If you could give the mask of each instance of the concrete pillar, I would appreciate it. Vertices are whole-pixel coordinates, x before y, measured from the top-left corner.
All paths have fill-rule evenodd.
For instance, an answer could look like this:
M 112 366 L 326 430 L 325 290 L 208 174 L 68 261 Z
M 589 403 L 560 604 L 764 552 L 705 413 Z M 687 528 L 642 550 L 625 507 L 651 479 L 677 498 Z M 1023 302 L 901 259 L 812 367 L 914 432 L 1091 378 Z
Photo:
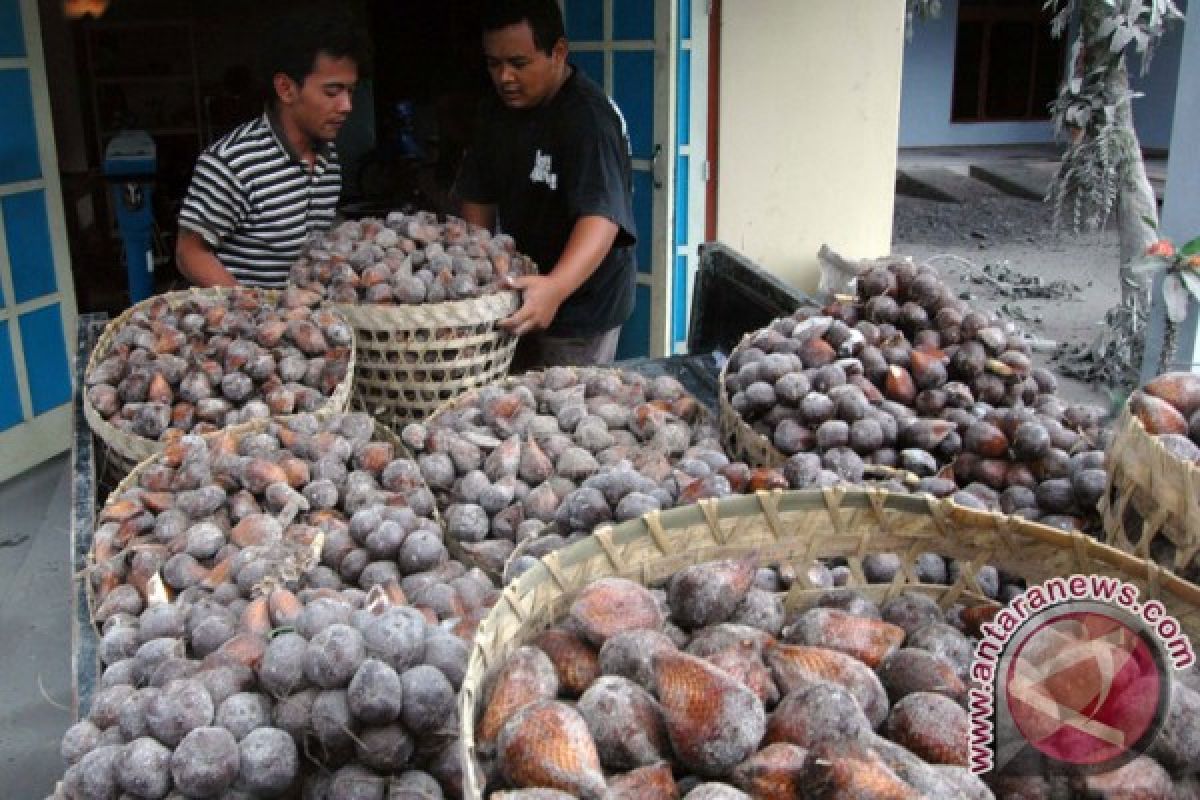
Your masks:
M 1160 229 L 1163 235 L 1179 245 L 1200 235 L 1200 148 L 1196 144 L 1200 139 L 1200 20 L 1189 14 L 1185 27 L 1170 148 L 1167 179 Z M 1193 303 L 1189 316 L 1179 331 L 1179 348 L 1173 361 L 1175 369 L 1200 369 L 1200 304 Z M 1156 299 L 1152 309 L 1141 375 L 1143 383 L 1157 374 L 1163 336 L 1165 313 L 1156 281 L 1154 289 Z M 1188 10 L 1200 16 L 1200 3 L 1192 3 Z
M 899 0 L 845 0 L 835 3 L 788 0 L 738 0 L 722 4 L 721 26 L 717 238 L 773 272 L 784 281 L 805 290 L 816 289 L 819 276 L 818 250 L 824 243 L 848 258 L 878 257 L 890 251 L 903 51 L 904 3 Z

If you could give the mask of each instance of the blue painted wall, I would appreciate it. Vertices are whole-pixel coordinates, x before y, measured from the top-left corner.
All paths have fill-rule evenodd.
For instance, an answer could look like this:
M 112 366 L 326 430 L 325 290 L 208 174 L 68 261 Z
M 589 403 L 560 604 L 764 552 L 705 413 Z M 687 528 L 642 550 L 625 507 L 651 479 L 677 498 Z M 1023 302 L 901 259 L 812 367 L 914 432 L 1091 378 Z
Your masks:
M 905 45 L 902 87 L 899 142 L 900 147 L 967 146 L 1054 142 L 1053 129 L 1049 121 L 980 123 L 951 123 L 950 118 L 958 0 L 944 0 L 940 18 L 915 22 L 913 39 Z M 1136 90 L 1144 92 L 1146 96 L 1135 101 L 1135 121 L 1144 147 L 1164 149 L 1168 148 L 1182 40 L 1182 26 L 1174 26 L 1155 53 L 1150 72 L 1144 78 L 1137 76 L 1140 66 L 1136 60 L 1131 65 Z
M 1140 76 L 1141 66 L 1140 59 L 1136 57 L 1130 61 L 1131 82 L 1134 89 L 1146 95 L 1134 101 L 1135 125 L 1143 147 L 1165 150 L 1169 149 L 1183 45 L 1183 25 L 1177 24 L 1170 28 L 1152 57 L 1149 70 L 1145 76 Z

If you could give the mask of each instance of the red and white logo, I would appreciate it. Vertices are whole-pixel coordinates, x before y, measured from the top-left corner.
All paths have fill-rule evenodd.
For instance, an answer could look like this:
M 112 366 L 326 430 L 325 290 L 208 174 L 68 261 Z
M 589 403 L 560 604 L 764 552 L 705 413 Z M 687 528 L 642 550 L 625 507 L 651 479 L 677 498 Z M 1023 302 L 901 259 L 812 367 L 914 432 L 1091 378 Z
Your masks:
M 1146 750 L 1159 732 L 1169 706 L 1173 673 L 1195 664 L 1195 653 L 1182 627 L 1159 600 L 1142 601 L 1138 586 L 1112 577 L 1073 575 L 1030 587 L 980 627 L 981 635 L 972 664 L 968 703 L 971 719 L 969 749 L 971 770 L 979 774 L 1001 772 L 1016 774 L 1045 767 L 1047 762 L 1087 771 L 1114 769 Z
M 1134 750 L 1154 729 L 1161 696 L 1168 689 L 1147 637 L 1110 615 L 1084 611 L 1068 613 L 1043 623 L 1018 642 L 1003 680 L 1013 724 L 1028 743 L 1055 761 L 1088 767 L 1110 762 Z

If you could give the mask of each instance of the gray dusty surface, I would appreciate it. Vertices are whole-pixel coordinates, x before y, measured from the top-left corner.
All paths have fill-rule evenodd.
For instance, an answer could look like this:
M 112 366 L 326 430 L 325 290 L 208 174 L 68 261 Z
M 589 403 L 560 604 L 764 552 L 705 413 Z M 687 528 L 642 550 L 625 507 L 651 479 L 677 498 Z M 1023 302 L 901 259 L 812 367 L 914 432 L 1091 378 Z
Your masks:
M 0 796 L 8 799 L 48 797 L 64 769 L 59 754 L 59 740 L 72 719 L 70 709 L 72 695 L 70 626 L 71 568 L 69 524 L 71 503 L 68 457 L 64 454 L 0 486 Z
M 983 184 L 970 202 L 958 204 L 897 195 L 892 252 L 932 263 L 957 291 L 968 294 L 970 303 L 1008 315 L 1032 336 L 1057 342 L 1091 342 L 1105 313 L 1119 298 L 1117 278 L 1117 240 L 1114 230 L 1078 235 L 1052 229 L 1051 209 L 1044 203 L 1012 197 Z M 1059 280 L 1079 287 L 1061 299 L 1013 299 L 980 278 L 984 265 L 1005 265 L 1020 274 L 1039 277 L 1044 285 Z M 1062 378 L 1060 392 L 1069 400 L 1109 405 L 1105 388 Z M 1036 359 L 1045 364 L 1049 355 L 1042 353 Z

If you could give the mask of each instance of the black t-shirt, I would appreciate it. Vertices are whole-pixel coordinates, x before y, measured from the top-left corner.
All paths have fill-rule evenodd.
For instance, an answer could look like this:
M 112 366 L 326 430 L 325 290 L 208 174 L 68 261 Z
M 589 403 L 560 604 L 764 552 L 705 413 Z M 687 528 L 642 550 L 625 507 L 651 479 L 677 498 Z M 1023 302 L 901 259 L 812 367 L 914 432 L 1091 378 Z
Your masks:
M 594 335 L 623 324 L 633 312 L 636 275 L 634 252 L 636 234 L 632 206 L 632 164 L 623 119 L 600 87 L 572 66 L 572 73 L 550 102 L 533 110 L 507 109 L 494 95 L 483 103 L 477 137 L 466 154 L 458 181 L 458 193 L 466 201 L 497 206 L 498 228 L 513 236 L 519 250 L 533 259 L 543 274 L 551 271 L 558 259 L 579 216 L 605 216 L 620 228 L 612 249 L 586 282 L 562 304 L 547 334 L 566 337 Z

